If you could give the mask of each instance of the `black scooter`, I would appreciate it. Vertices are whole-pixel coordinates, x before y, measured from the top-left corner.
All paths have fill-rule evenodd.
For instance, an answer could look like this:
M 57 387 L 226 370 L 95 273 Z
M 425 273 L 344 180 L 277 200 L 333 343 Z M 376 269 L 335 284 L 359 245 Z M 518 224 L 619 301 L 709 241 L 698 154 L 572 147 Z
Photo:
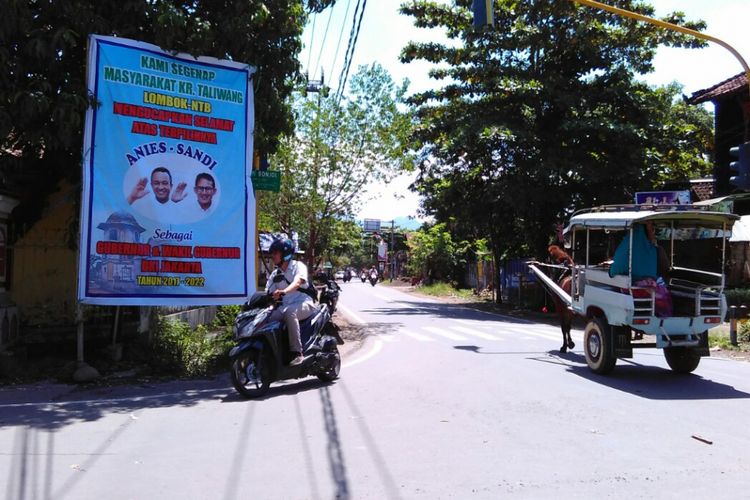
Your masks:
M 325 304 L 328 306 L 331 316 L 335 313 L 340 293 L 342 289 L 334 280 L 327 279 L 325 288 L 320 292 L 320 297 L 319 299 L 321 304 Z
M 372 286 L 374 287 L 378 280 L 378 275 L 375 271 L 371 271 L 369 276 L 369 280 Z
M 278 306 L 269 294 L 257 293 L 245 304 L 244 310 L 236 317 L 234 325 L 234 338 L 238 343 L 229 353 L 231 364 L 231 377 L 233 385 L 239 394 L 247 398 L 258 398 L 266 394 L 274 381 L 316 376 L 322 381 L 329 382 L 339 377 L 341 362 L 337 346 L 340 340 L 337 329 L 331 320 L 331 313 L 327 304 L 316 305 L 316 311 L 307 319 L 300 322 L 300 329 L 304 358 L 301 364 L 294 366 L 288 366 L 294 355 L 289 351 L 288 331 L 282 321 L 269 321 L 272 312 Z

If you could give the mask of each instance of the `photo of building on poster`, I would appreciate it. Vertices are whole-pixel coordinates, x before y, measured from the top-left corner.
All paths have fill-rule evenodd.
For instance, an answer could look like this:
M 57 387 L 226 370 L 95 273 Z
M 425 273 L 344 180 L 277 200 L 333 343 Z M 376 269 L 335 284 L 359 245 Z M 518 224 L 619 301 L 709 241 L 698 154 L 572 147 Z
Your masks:
M 92 36 L 89 53 L 89 86 L 99 105 L 87 115 L 79 288 L 79 299 L 85 303 L 126 305 L 219 304 L 242 302 L 248 295 L 254 274 L 254 197 L 248 173 L 252 151 L 252 104 L 251 67 L 228 61 L 169 54 L 151 45 L 117 38 Z

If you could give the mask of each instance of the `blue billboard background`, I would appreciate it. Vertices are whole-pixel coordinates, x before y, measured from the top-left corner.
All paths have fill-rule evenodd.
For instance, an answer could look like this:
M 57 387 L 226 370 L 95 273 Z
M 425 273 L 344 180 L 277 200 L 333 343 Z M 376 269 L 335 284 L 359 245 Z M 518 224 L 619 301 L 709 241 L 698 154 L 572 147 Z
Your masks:
M 249 174 L 251 165 L 253 120 L 252 67 L 239 63 L 167 53 L 154 46 L 120 38 L 92 36 L 89 43 L 88 88 L 99 104 L 87 114 L 84 148 L 84 187 L 82 195 L 79 300 L 92 304 L 129 305 L 197 305 L 238 303 L 254 291 L 255 201 Z

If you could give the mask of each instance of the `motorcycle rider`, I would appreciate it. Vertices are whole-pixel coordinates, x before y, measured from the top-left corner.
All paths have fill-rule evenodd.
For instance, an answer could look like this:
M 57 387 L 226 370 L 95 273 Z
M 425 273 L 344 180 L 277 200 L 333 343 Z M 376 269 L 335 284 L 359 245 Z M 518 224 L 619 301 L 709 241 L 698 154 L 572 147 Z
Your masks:
M 313 298 L 301 289 L 310 288 L 307 266 L 301 262 L 293 260 L 294 248 L 294 243 L 286 238 L 277 238 L 272 243 L 270 247 L 273 263 L 278 267 L 270 274 L 266 287 L 266 293 L 272 294 L 275 301 L 282 300 L 281 306 L 274 310 L 269 320 L 276 321 L 283 320 L 287 327 L 290 349 L 294 356 L 289 365 L 293 366 L 301 364 L 303 359 L 299 322 L 311 316 L 315 310 Z

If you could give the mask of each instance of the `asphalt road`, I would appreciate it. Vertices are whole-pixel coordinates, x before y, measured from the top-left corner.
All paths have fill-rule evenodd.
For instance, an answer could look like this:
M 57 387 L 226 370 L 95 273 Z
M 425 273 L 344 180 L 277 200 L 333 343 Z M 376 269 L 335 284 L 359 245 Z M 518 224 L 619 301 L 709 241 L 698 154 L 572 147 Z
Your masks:
M 244 401 L 235 395 L 227 378 L 90 391 L 61 386 L 40 386 L 0 391 L 0 496 L 7 498 L 224 498 L 297 499 L 366 498 L 750 498 L 750 364 L 722 359 L 704 359 L 694 375 L 678 376 L 669 371 L 659 350 L 640 351 L 633 360 L 621 361 L 610 377 L 590 373 L 580 350 L 581 331 L 574 332 L 575 352 L 558 355 L 562 337 L 556 327 L 469 310 L 407 295 L 386 287 L 355 282 L 344 285 L 341 302 L 352 321 L 368 323 L 373 334 L 360 350 L 345 359 L 341 380 L 327 386 L 313 379 L 274 386 L 264 401 Z

